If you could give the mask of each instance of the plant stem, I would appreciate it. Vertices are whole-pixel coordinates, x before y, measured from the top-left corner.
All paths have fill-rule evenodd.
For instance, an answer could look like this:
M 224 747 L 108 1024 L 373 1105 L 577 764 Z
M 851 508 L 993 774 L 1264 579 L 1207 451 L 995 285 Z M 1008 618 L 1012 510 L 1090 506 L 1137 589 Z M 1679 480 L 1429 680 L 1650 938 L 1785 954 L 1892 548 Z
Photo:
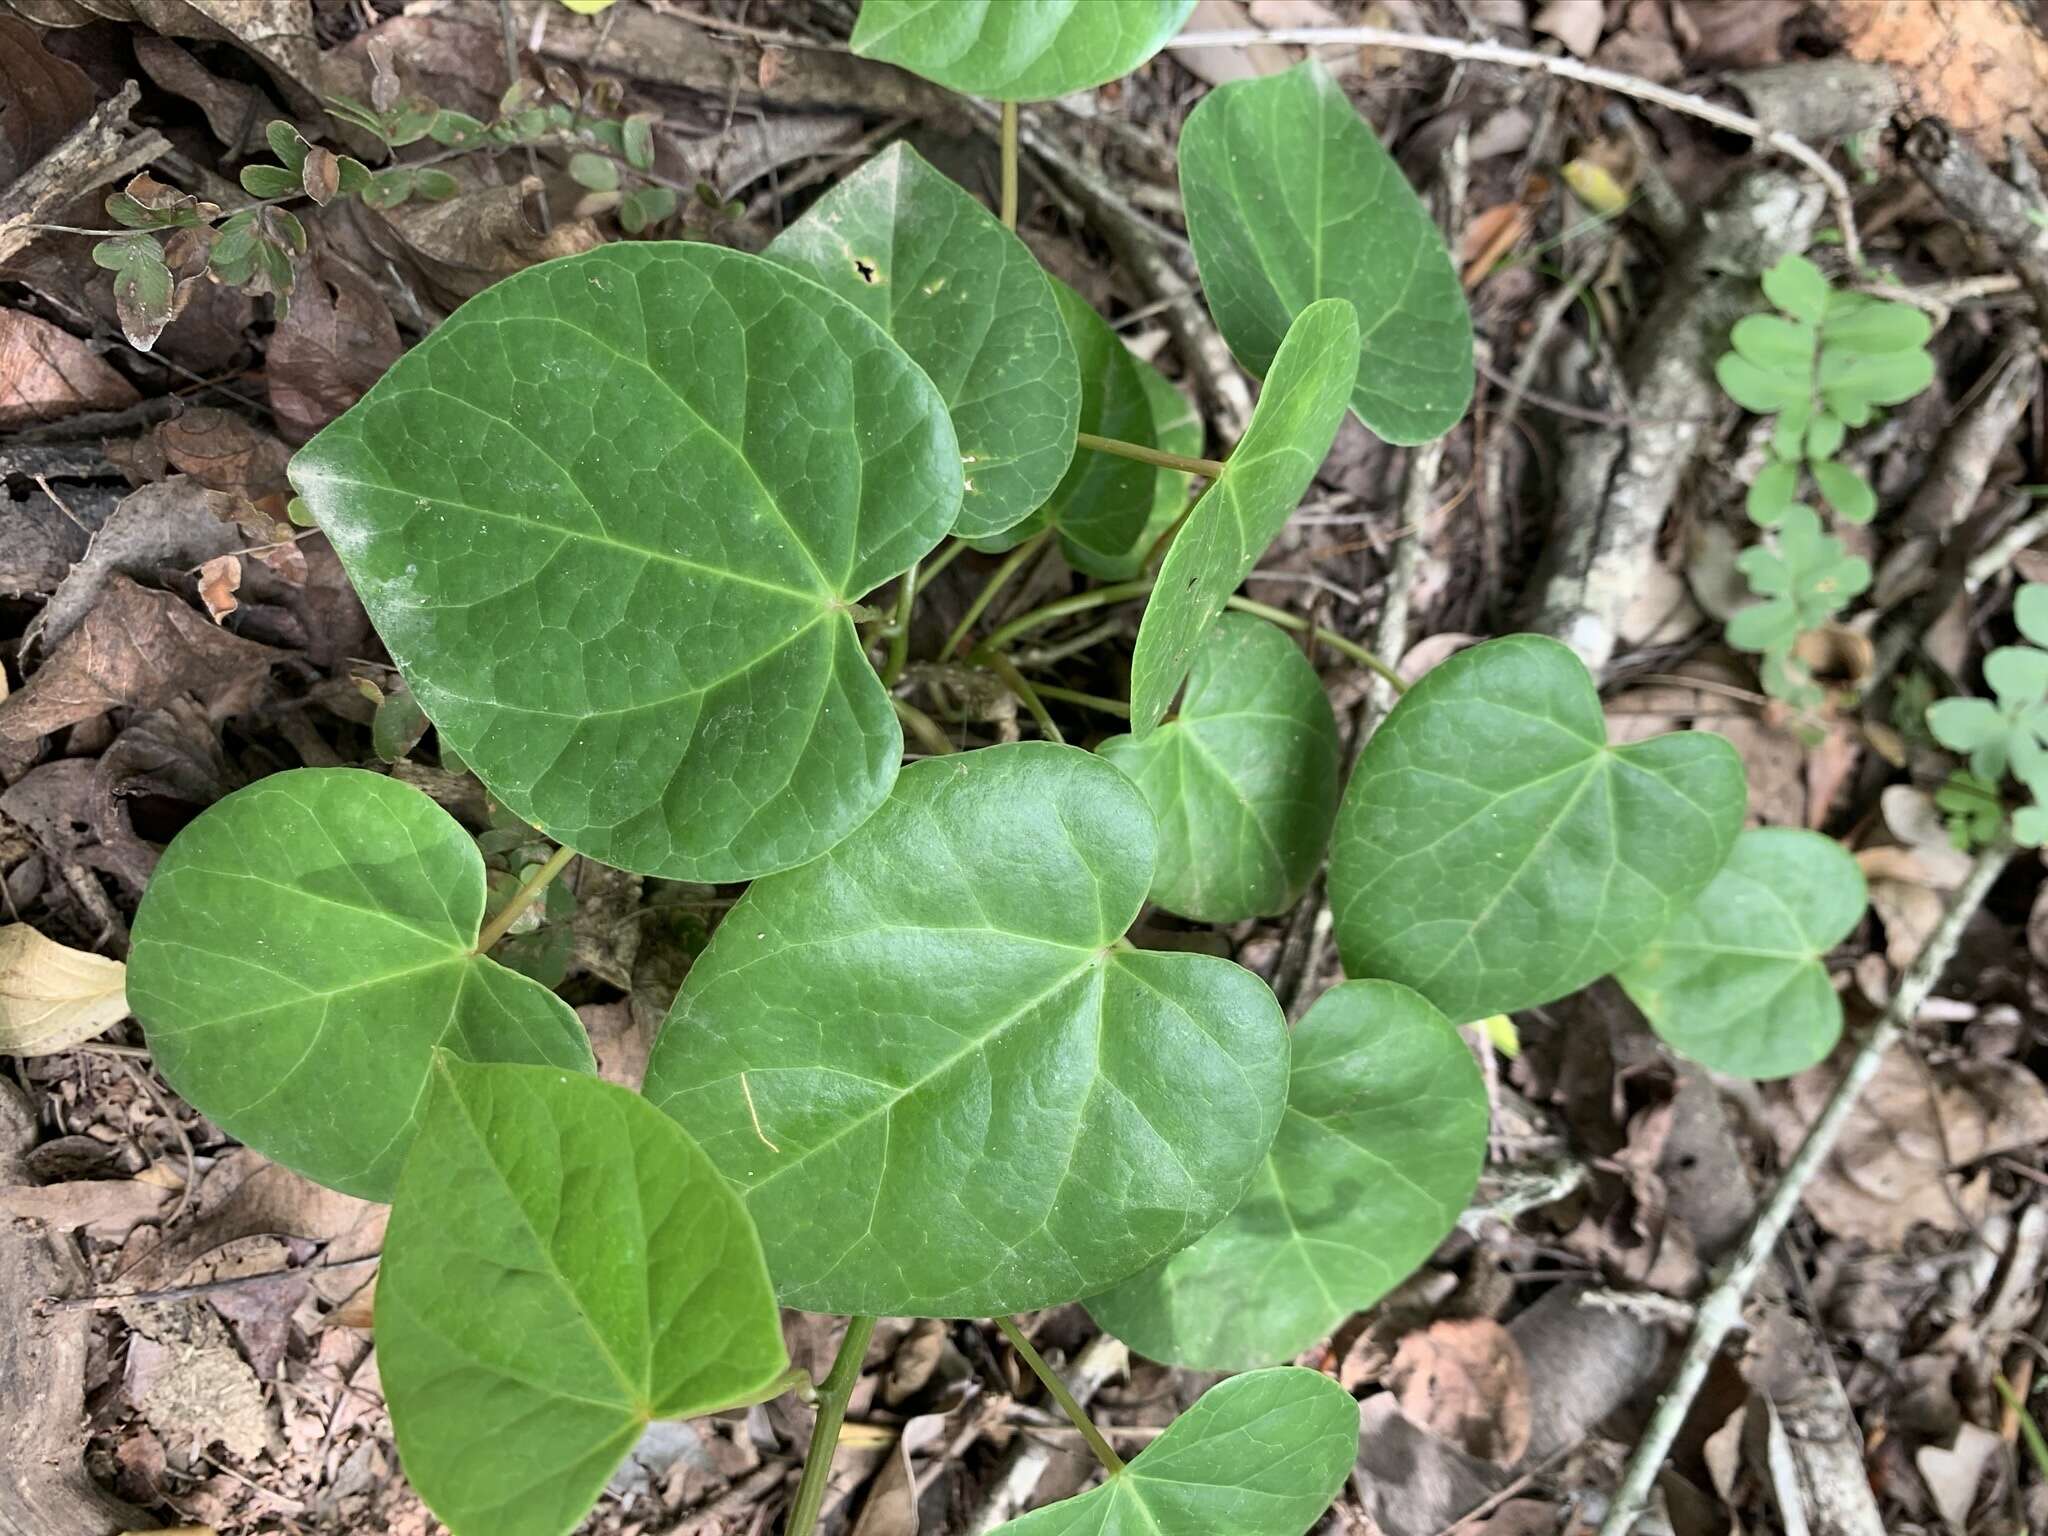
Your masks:
M 799 1366 L 792 1365 L 761 1389 L 725 1403 L 710 1412 L 722 1412 L 769 1402 L 787 1392 L 793 1392 L 801 1400 L 808 1404 L 817 1404 L 817 1389 L 808 1372 Z
M 1215 480 L 1223 474 L 1226 465 L 1220 461 L 1174 454 L 1146 446 L 1084 432 L 1077 432 L 1077 442 L 1079 446 L 1164 468 L 1177 470 Z
M 993 1319 L 997 1327 L 1066 1414 L 1109 1474 L 1114 1475 L 1122 1471 L 1126 1465 L 1091 1420 L 1060 1377 L 1055 1373 L 1018 1327 L 1013 1319 L 999 1316 Z
M 918 586 L 919 566 L 914 561 L 901 577 L 897 608 L 887 656 L 881 679 L 885 687 L 892 686 L 901 675 L 907 663 L 910 623 Z
M 1018 106 L 1013 100 L 1002 103 L 1000 135 L 1001 173 L 1001 191 L 1000 214 L 1003 225 L 1010 230 L 1015 231 L 1018 214 Z
M 991 669 L 1024 705 L 1046 738 L 1055 743 L 1065 745 L 1065 738 L 1051 718 L 1036 690 L 1007 656 L 999 652 L 977 649 L 972 658 Z
M 1890 1005 L 1861 1046 L 1708 1295 L 1699 1304 L 1692 1333 L 1670 1385 L 1664 1391 L 1641 1441 L 1636 1445 L 1598 1536 L 1625 1536 L 1647 1503 L 1650 1490 L 1724 1341 L 1740 1319 L 1744 1299 L 1765 1266 L 1796 1209 L 1805 1185 L 1833 1150 L 1864 1088 L 1876 1074 L 1886 1051 L 1903 1035 L 1955 954 L 1964 930 L 2013 854 L 2011 844 L 2002 841 L 1980 851 L 1941 922 L 1899 982 Z
M 877 1319 L 872 1316 L 850 1316 L 847 1331 L 825 1381 L 818 1388 L 817 1414 L 798 1488 L 783 1528 L 783 1536 L 812 1536 L 826 1493 L 830 1470 L 850 1395 L 857 1382 Z
M 1002 589 L 1026 561 L 1036 554 L 1051 537 L 1052 530 L 1047 528 L 1018 545 L 995 570 L 947 639 L 940 652 L 940 658 L 945 659 L 959 651 L 967 635 Z
M 1145 595 L 1153 588 L 1152 579 L 1146 578 L 1097 588 L 1046 604 L 1002 625 L 982 643 L 980 649 L 993 652 L 1001 649 L 1019 635 L 1044 626 L 1058 618 Z
M 1291 613 L 1234 594 L 1225 601 L 1228 608 L 1254 615 L 1299 633 L 1307 633 L 1352 659 L 1385 681 L 1397 695 L 1406 691 L 1406 684 L 1395 671 L 1364 647 Z
M 503 908 L 488 921 L 481 930 L 473 954 L 485 954 L 504 936 L 511 926 L 533 901 L 538 898 L 576 855 L 574 850 L 565 845 L 557 848 L 532 876 L 518 888 Z
M 921 567 L 915 590 L 920 593 L 934 581 L 950 564 L 971 547 L 962 539 L 956 537 L 948 541 L 937 556 Z
M 1074 704 L 1100 712 L 1128 719 L 1131 706 L 1120 701 L 1044 683 L 1033 684 L 1040 697 Z
M 891 702 L 899 718 L 931 755 L 952 755 L 955 749 L 938 724 L 928 714 L 903 700 L 892 698 Z

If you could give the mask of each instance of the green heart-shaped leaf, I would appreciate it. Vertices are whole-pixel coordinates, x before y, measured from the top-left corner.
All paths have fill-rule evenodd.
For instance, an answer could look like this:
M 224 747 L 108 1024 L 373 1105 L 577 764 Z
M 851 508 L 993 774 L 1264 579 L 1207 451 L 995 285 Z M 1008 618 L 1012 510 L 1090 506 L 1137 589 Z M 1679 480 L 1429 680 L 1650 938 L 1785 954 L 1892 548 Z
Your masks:
M 1140 624 L 1131 671 L 1132 731 L 1141 740 L 1157 726 L 1186 675 L 1194 653 L 1230 595 L 1246 577 L 1292 513 L 1329 451 L 1347 403 L 1358 332 L 1356 315 L 1346 301 L 1331 298 L 1311 304 L 1296 318 L 1276 356 L 1247 428 L 1218 479 L 1204 492 L 1169 548 Z
M 749 1203 L 785 1304 L 827 1312 L 982 1316 L 1026 1310 L 1094 1293 L 1197 1237 L 1237 1203 L 1272 1138 L 1284 1102 L 1288 1051 L 1284 1023 L 1270 991 L 1248 972 L 1212 956 L 1134 951 L 1121 939 L 1152 883 L 1154 820 L 1135 787 L 1111 765 L 1080 749 L 1024 742 L 912 765 L 876 816 L 814 864 L 757 882 L 733 908 L 690 974 L 655 1045 L 646 1094 L 689 1129 Z
M 485 870 L 476 845 L 456 822 L 421 791 L 376 774 L 351 769 L 303 769 L 272 775 L 217 802 L 178 834 L 158 865 L 136 916 L 126 991 L 160 1071 L 176 1091 L 237 1139 L 322 1184 L 370 1199 L 388 1200 L 418 1123 L 432 1055 L 441 1046 L 473 1060 L 533 1063 L 593 1072 L 588 1040 L 573 1010 L 541 985 L 474 952 L 485 903 Z
M 1461 418 L 1474 390 L 1472 325 L 1460 280 L 1432 218 L 1370 128 L 1321 64 L 1312 59 L 1282 74 L 1231 82 L 1208 92 L 1187 119 L 1177 153 L 1189 235 L 1212 314 L 1232 351 L 1254 374 L 1267 375 L 1292 321 L 1316 300 L 1337 297 L 1353 305 L 1359 330 L 1351 403 L 1364 425 L 1390 443 L 1422 443 L 1445 433 Z
M 617 244 L 526 270 L 467 302 L 293 460 L 292 480 L 339 553 L 380 634 L 440 736 L 512 811 L 558 840 L 620 868 L 690 880 L 735 881 L 804 861 L 839 840 L 884 798 L 901 761 L 901 729 L 854 631 L 850 604 L 931 549 L 956 521 L 962 492 L 959 453 L 942 399 L 920 368 L 873 322 L 817 284 L 773 262 L 700 243 Z
M 1672 1048 L 1717 1072 L 1757 1079 L 1785 1077 L 1822 1061 L 1842 1033 L 1841 1005 L 1820 960 L 1860 919 L 1868 900 L 1862 870 L 1840 844 L 1816 833 L 1789 827 L 1744 830 L 1725 864 L 1703 892 L 1650 947 L 1617 970 L 1616 977 L 1658 1033 Z
M 1402 698 L 1366 745 L 1340 810 L 1328 871 L 1335 935 L 1347 975 L 1387 977 L 1415 988 L 1453 1019 L 1471 1020 L 1555 1000 L 1638 955 L 1703 890 L 1725 861 L 1742 824 L 1747 798 L 1740 759 L 1725 738 L 1684 731 L 1611 748 L 1593 679 L 1573 652 L 1549 638 L 1517 634 L 1472 647 L 1434 668 Z
M 997 1527 L 1007 1536 L 1300 1536 L 1328 1509 L 1358 1456 L 1358 1404 L 1330 1378 L 1297 1367 L 1277 1367 L 1236 1376 L 1213 1386 L 1137 1457 L 1097 1487 Z
M 765 255 L 815 279 L 863 311 L 894 338 L 931 379 L 948 404 L 965 471 L 965 491 L 955 532 L 982 538 L 1009 529 L 1046 501 L 1074 457 L 1081 393 L 1077 359 L 1050 282 L 1026 246 L 970 195 L 900 141 L 839 183 L 768 247 Z
M 855 54 L 895 63 L 956 92 L 1005 101 L 1032 101 L 1067 95 L 1128 74 L 1154 55 L 1180 29 L 1196 0 L 1091 0 L 1019 4 L 1012 0 L 864 0 L 850 43 Z
M 1085 449 L 1076 453 L 1047 502 L 1000 537 L 970 541 L 985 553 L 1013 547 L 1049 525 L 1058 531 L 1063 555 L 1075 568 L 1105 579 L 1117 563 L 1131 557 L 1152 506 L 1156 472 L 1147 465 L 1125 457 Z M 1148 369 L 1080 295 L 1058 279 L 1049 279 L 1078 360 L 1081 389 L 1078 430 L 1141 445 L 1155 445 L 1156 424 L 1145 376 Z
M 758 1239 L 742 1203 L 687 1134 L 633 1092 L 597 1079 L 533 1067 L 471 1065 L 439 1056 L 424 1125 L 403 1168 L 374 1297 L 378 1362 L 407 1479 L 458 1536 L 559 1536 L 578 1524 L 650 1420 L 696 1416 L 755 1398 L 788 1368 L 779 1317 Z
M 1188 493 L 1193 477 L 1184 471 L 1161 469 L 1154 472 L 1152 504 L 1145 525 L 1131 547 L 1120 558 L 1095 558 L 1088 572 L 1107 583 L 1133 580 L 1141 573 L 1147 556 L 1187 509 Z M 1153 419 L 1153 444 L 1161 450 L 1187 457 L 1200 456 L 1205 441 L 1201 417 L 1184 396 L 1155 368 L 1140 359 L 1138 367 Z
M 1146 1356 L 1191 1368 L 1230 1371 L 1292 1358 L 1395 1287 L 1423 1261 L 1457 1222 L 1484 1164 L 1489 1120 L 1485 1082 L 1455 1026 L 1418 994 L 1389 981 L 1344 982 L 1318 999 L 1295 1031 L 1288 1107 L 1262 1173 L 1237 1209 L 1194 1244 L 1086 1303 L 1096 1321 Z
M 1161 846 L 1150 897 L 1170 912 L 1201 922 L 1225 923 L 1286 910 L 1303 891 L 1321 860 L 1336 813 L 1340 754 L 1335 717 L 1315 670 L 1292 641 L 1276 627 L 1252 616 L 1224 614 L 1195 653 L 1179 715 L 1142 740 L 1126 735 L 1106 740 L 1097 750 L 1139 784 L 1158 821 Z

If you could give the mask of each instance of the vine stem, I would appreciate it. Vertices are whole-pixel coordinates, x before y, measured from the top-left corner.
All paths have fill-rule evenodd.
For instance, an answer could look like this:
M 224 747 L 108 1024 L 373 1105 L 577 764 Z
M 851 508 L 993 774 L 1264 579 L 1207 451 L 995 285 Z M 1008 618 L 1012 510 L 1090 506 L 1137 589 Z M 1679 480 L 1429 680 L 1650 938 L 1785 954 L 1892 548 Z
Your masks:
M 931 756 L 953 755 L 956 750 L 936 721 L 922 710 L 902 699 L 892 697 L 892 705 L 901 722 L 908 728 Z
M 1147 578 L 1097 588 L 1048 603 L 1001 626 L 982 643 L 980 649 L 993 652 L 1001 649 L 1018 636 L 1068 615 L 1143 596 L 1152 590 L 1153 580 Z
M 877 1320 L 874 1316 L 850 1316 L 847 1331 L 825 1381 L 818 1388 L 817 1414 L 796 1496 L 784 1524 L 784 1536 L 811 1536 L 821 1512 L 833 1459 L 849 1400 L 858 1379 Z
M 1128 719 L 1130 712 L 1129 704 L 1112 699 L 1045 683 L 1035 683 L 1034 687 L 1041 697 L 1069 703 L 1098 712 Z
M 880 677 L 885 687 L 893 686 L 900 677 L 907 663 L 911 618 L 919 583 L 919 563 L 914 560 L 900 579 L 897 609 L 884 668 Z
M 1397 695 L 1405 692 L 1407 685 L 1394 670 L 1369 650 L 1327 629 L 1286 611 L 1233 594 L 1226 601 L 1226 607 L 1262 618 L 1298 633 L 1306 633 L 1352 659 L 1387 683 Z
M 473 953 L 484 954 L 503 938 L 512 925 L 534 900 L 538 898 L 576 855 L 574 850 L 565 845 L 557 848 L 532 876 L 518 888 L 505 905 L 483 926 Z
M 1625 1536 L 1647 1503 L 1651 1488 L 1725 1339 L 1740 1320 L 1744 1299 L 1770 1258 L 1796 1207 L 1806 1184 L 1835 1147 L 1864 1088 L 1876 1074 L 1884 1054 L 1903 1035 L 1954 956 L 1964 931 L 2012 855 L 2011 844 L 2001 841 L 1981 850 L 1942 920 L 1901 979 L 1889 1007 L 1856 1052 L 1847 1069 L 1721 1275 L 1697 1309 L 1693 1329 L 1674 1376 L 1630 1458 L 1598 1536 Z
M 1215 480 L 1223 474 L 1226 465 L 1221 461 L 1175 454 L 1147 446 L 1085 432 L 1077 432 L 1077 443 L 1081 447 L 1134 460 L 1158 467 L 1177 470 Z
M 1369 26 L 1313 27 L 1315 26 L 1202 30 L 1182 33 L 1165 44 L 1168 50 L 1271 45 L 1374 47 L 1426 53 L 1462 61 L 1537 71 L 1645 101 L 1742 135 L 1802 164 L 1824 185 L 1835 207 L 1846 256 L 1852 269 L 1862 271 L 1863 259 L 1850 186 L 1818 150 L 1787 132 L 1769 129 L 1756 119 L 1697 96 L 1666 87 L 1640 77 L 1582 62 L 1568 55 L 1552 55 L 1486 41 L 1471 41 Z
M 1002 224 L 1013 232 L 1017 226 L 1019 195 L 1018 104 L 1014 101 L 1004 101 L 1001 110 L 1000 137 L 1001 167 L 1000 215 Z
M 1052 536 L 1052 529 L 1048 527 L 1015 547 L 993 573 L 948 637 L 940 652 L 941 659 L 950 657 L 960 650 L 967 635 L 995 598 L 1023 564 L 1040 550 Z
M 1057 1402 L 1109 1474 L 1114 1475 L 1124 1470 L 1125 1463 L 1097 1428 L 1061 1378 L 1055 1373 L 1012 1319 L 1000 1316 L 993 1319 L 997 1327 L 1033 1373 Z
M 977 647 L 971 658 L 992 670 L 1023 704 L 1047 739 L 1057 744 L 1065 745 L 1065 738 L 1051 717 L 1037 691 L 1006 654 Z

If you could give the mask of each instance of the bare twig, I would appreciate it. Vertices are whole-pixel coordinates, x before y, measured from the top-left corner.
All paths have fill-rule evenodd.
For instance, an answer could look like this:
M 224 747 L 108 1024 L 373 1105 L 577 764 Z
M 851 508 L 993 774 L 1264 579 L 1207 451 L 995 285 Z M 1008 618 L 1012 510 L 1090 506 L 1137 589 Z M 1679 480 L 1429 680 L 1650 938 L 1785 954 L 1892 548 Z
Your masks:
M 1804 1187 L 1833 1150 L 1861 1094 L 1876 1073 L 1887 1049 L 1900 1039 L 1952 959 L 1966 927 L 2011 857 L 2011 846 L 2001 842 L 1980 852 L 1941 922 L 1900 981 L 1889 1007 L 1853 1056 L 1844 1075 L 1780 1177 L 1740 1245 L 1698 1308 L 1696 1322 L 1679 1364 L 1627 1466 L 1598 1536 L 1627 1536 L 1725 1338 L 1739 1322 L 1746 1296 L 1763 1270 L 1796 1209 Z
M 1850 187 L 1845 180 L 1814 147 L 1786 133 L 1769 129 L 1754 118 L 1699 97 L 1621 72 L 1583 63 L 1567 55 L 1553 55 L 1482 41 L 1470 41 L 1369 26 L 1219 29 L 1184 33 L 1168 42 L 1167 48 L 1244 47 L 1266 44 L 1335 45 L 1384 48 L 1426 53 L 1455 60 L 1539 71 L 1648 102 L 1743 135 L 1802 164 L 1825 186 L 1836 208 L 1846 256 L 1854 270 L 1863 267 Z

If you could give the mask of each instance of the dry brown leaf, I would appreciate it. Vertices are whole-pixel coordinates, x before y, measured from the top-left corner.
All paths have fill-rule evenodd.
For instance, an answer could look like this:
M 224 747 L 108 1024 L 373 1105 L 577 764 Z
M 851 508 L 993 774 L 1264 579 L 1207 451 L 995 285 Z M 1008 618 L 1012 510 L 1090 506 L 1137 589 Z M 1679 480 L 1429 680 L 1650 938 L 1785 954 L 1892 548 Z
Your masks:
M 2048 1141 L 2048 1086 L 2014 1063 L 1958 1061 L 1938 1068 L 1924 1066 L 1906 1046 L 1894 1046 L 1859 1099 L 1834 1150 L 1804 1190 L 1803 1201 L 1820 1225 L 1835 1236 L 1864 1242 L 1881 1251 L 1895 1250 L 1915 1224 L 1925 1223 L 1943 1232 L 1972 1229 L 1983 1217 L 1987 1188 L 1982 1178 L 1966 1183 L 1964 1173 L 1988 1157 Z M 1790 1157 L 1839 1079 L 1844 1052 L 1790 1081 L 1772 1107 L 1771 1125 L 1782 1155 Z
M 1895 972 L 1906 971 L 1944 917 L 1946 908 L 1944 898 L 1925 883 L 1924 864 L 1921 875 L 1912 884 L 1889 878 L 1870 879 L 1868 893 L 1871 907 L 1883 925 L 1886 939 L 1885 958 Z
M 1476 288 L 1528 233 L 1533 224 L 1533 210 L 1526 199 L 1497 204 L 1483 210 L 1468 221 L 1460 244 L 1461 282 L 1468 291 Z
M 0 1054 L 26 1057 L 66 1050 L 103 1032 L 129 1014 L 125 993 L 125 967 L 120 961 L 64 946 L 23 923 L 0 926 Z
M 1513 1337 L 1499 1323 L 1484 1317 L 1440 1320 L 1402 1339 L 1387 1376 L 1403 1414 L 1416 1424 L 1464 1448 L 1468 1453 L 1503 1466 L 1516 1462 L 1528 1448 L 1532 1428 L 1530 1386 L 1526 1361 Z
M 1758 68 L 1780 62 L 1784 56 L 1782 44 L 1785 24 L 1805 8 L 1804 0 L 1707 0 L 1703 3 L 1679 0 L 1695 35 L 1686 51 L 1688 64 L 1695 69 L 1717 68 L 1728 69 Z
M 10 184 L 60 141 L 93 110 L 97 94 L 90 76 L 77 66 L 46 51 L 39 35 L 21 19 L 0 15 L 0 101 L 7 105 L 0 113 L 0 188 Z
M 2028 145 L 2037 145 L 2034 124 L 2048 90 L 2048 42 L 2025 8 L 2013 0 L 1831 0 L 1825 8 L 1828 21 L 1850 58 L 1887 65 L 1901 82 L 1910 105 L 1920 113 L 1941 116 L 1995 163 L 2004 161 L 2008 133 Z
M 1529 23 L 1534 31 L 1556 38 L 1572 54 L 1582 59 L 1590 58 L 1597 49 L 1605 29 L 1606 11 L 1604 0 L 1548 0 Z
M 198 571 L 198 588 L 201 599 L 214 622 L 219 625 L 240 606 L 237 595 L 242 579 L 242 562 L 236 554 L 225 554 L 203 562 Z
M 56 325 L 18 310 L 0 309 L 0 431 L 53 420 L 82 411 L 118 409 L 136 403 L 140 397 L 129 382 L 104 362 L 90 346 Z
M 264 125 L 277 114 L 262 91 L 252 85 L 216 76 L 185 50 L 164 37 L 142 36 L 133 40 L 136 59 L 150 79 L 163 89 L 198 105 L 217 141 L 236 154 L 262 145 Z
M 161 708 L 186 691 L 212 698 L 237 687 L 284 654 L 217 627 L 174 594 L 144 588 L 116 573 L 87 618 L 28 680 L 0 705 L 0 742 L 30 742 L 119 705 Z
M 157 426 L 155 436 L 171 465 L 211 490 L 236 493 L 252 501 L 286 490 L 285 471 L 291 452 L 282 442 L 222 408 L 194 408 Z
M 514 272 L 543 261 L 596 248 L 606 242 L 594 224 L 585 219 L 562 220 L 547 229 L 543 217 L 545 193 L 539 178 L 526 177 L 516 184 L 477 187 L 439 203 L 414 200 L 377 215 L 431 287 L 434 299 L 451 307 Z
M 1944 1522 L 1956 1536 L 1963 1536 L 1970 1524 L 1968 1518 L 1985 1471 L 2004 1446 L 2001 1436 L 1965 1421 L 1958 1432 L 1952 1448 L 1931 1445 L 1919 1447 L 1913 1460 Z
M 387 304 L 364 272 L 342 256 L 323 248 L 300 276 L 288 310 L 273 332 L 266 356 L 266 373 L 272 410 L 287 440 L 300 444 L 355 403 L 398 357 L 404 347 Z
M 122 1242 L 136 1225 L 154 1219 L 170 1191 L 150 1180 L 83 1180 L 45 1186 L 0 1186 L 0 1220 L 35 1222 L 56 1233 L 84 1229 L 90 1236 L 114 1243 Z

